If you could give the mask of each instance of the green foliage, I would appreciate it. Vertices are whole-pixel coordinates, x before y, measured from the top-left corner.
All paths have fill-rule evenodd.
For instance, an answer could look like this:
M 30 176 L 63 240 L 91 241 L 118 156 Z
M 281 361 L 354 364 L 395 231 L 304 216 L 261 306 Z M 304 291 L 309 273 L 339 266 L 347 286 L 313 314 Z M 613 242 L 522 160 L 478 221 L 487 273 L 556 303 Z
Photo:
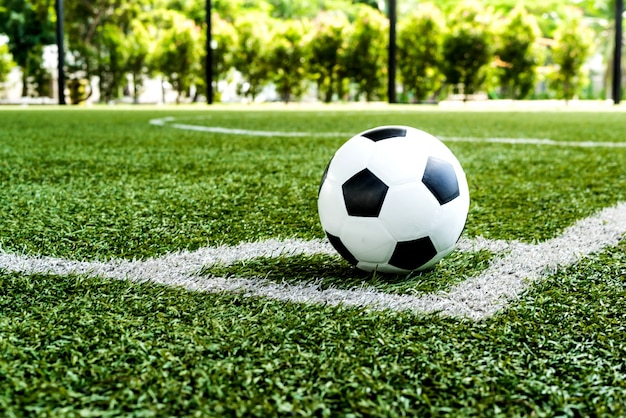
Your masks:
M 135 103 L 137 103 L 142 89 L 144 78 L 149 75 L 154 58 L 153 56 L 156 46 L 150 34 L 151 19 L 149 15 L 145 14 L 131 22 L 128 34 L 126 36 L 126 42 L 128 54 L 125 68 L 131 76 L 133 83 L 133 98 Z
M 592 34 L 587 26 L 583 23 L 582 16 L 578 10 L 573 9 L 569 9 L 569 13 L 565 16 L 563 21 L 555 33 L 555 45 L 552 52 L 552 58 L 557 68 L 551 76 L 551 83 L 552 87 L 557 93 L 557 97 L 567 100 L 574 98 L 580 91 L 586 80 L 582 68 L 592 51 L 592 45 L 591 40 Z
M 269 64 L 268 55 L 270 37 L 269 26 L 270 22 L 260 14 L 249 14 L 240 16 L 236 19 L 234 25 L 237 29 L 237 44 L 233 56 L 233 63 L 235 68 L 242 74 L 244 81 L 238 85 L 238 91 L 246 97 L 250 98 L 254 101 L 256 97 L 270 78 L 272 69 Z
M 126 72 L 126 64 L 129 58 L 129 52 L 126 35 L 120 27 L 112 22 L 100 26 L 98 30 L 98 39 L 100 51 L 98 58 L 99 87 L 102 96 L 101 100 L 105 103 L 117 98 L 121 95 L 121 91 L 122 86 L 126 81 L 124 76 Z
M 273 34 L 268 53 L 268 61 L 271 68 L 272 77 L 281 100 L 287 103 L 295 99 L 299 99 L 305 92 L 308 86 L 308 75 L 306 71 L 310 54 L 308 44 L 310 40 L 311 25 L 306 19 L 278 22 L 273 29 Z
M 365 6 L 361 6 L 348 36 L 348 41 L 342 63 L 346 68 L 347 75 L 356 85 L 356 94 L 357 100 L 362 94 L 367 102 L 384 97 L 384 88 L 386 84 L 386 53 L 388 42 L 388 20 L 378 10 Z
M 23 78 L 22 94 L 26 96 L 28 92 L 28 78 L 33 76 L 41 79 L 42 75 L 37 73 L 41 68 L 41 55 L 43 46 L 53 43 L 55 39 L 55 27 L 51 12 L 51 5 L 45 0 L 0 0 L 0 33 L 8 36 L 8 48 L 16 64 L 21 67 Z
M 244 15 L 251 14 L 255 14 L 258 16 L 268 16 L 273 7 L 266 1 L 250 0 L 212 0 L 212 6 L 215 11 L 226 19 L 232 22 Z
M 231 23 L 223 18 L 217 13 L 213 13 L 212 18 L 212 39 L 214 43 L 213 53 L 214 69 L 217 80 L 222 80 L 226 78 L 227 74 L 233 65 L 233 59 L 237 44 L 237 31 Z M 203 59 L 203 67 L 205 63 Z
M 486 79 L 486 67 L 492 58 L 491 51 L 492 40 L 489 31 L 489 14 L 478 2 L 462 2 L 457 8 L 451 21 L 452 26 L 449 33 L 445 35 L 442 48 L 443 61 L 442 66 L 447 83 L 455 89 L 460 88 L 466 100 L 468 95 L 479 91 Z
M 345 36 L 348 30 L 349 22 L 343 13 L 328 13 L 321 14 L 313 22 L 314 27 L 312 39 L 310 41 L 310 52 L 309 64 L 311 75 L 315 79 L 321 99 L 326 103 L 330 103 L 336 93 L 341 100 L 343 96 L 346 69 L 342 64 L 342 54 L 344 54 L 347 43 Z
M 28 71 L 26 78 L 28 89 L 23 95 L 25 96 L 46 97 L 52 96 L 50 89 L 52 81 L 52 76 L 44 66 L 43 59 L 43 45 L 36 45 L 28 56 L 26 67 Z
M 443 12 L 435 20 L 442 24 L 427 23 L 432 5 L 414 0 L 399 1 L 398 62 L 399 79 L 406 94 L 417 101 L 433 96 L 441 96 L 441 73 L 454 88 L 461 87 L 466 94 L 496 87 L 507 97 L 524 98 L 532 90 L 537 62 L 537 49 L 529 46 L 538 36 L 550 38 L 557 35 L 562 45 L 576 45 L 577 39 L 567 40 L 562 25 L 567 26 L 571 10 L 583 11 L 599 40 L 610 27 L 612 8 L 609 2 L 580 1 L 574 9 L 557 0 L 527 0 L 523 5 L 511 0 L 493 0 L 478 2 L 441 1 L 436 4 Z M 298 51 L 279 41 L 276 52 L 271 43 L 270 29 L 302 19 L 312 20 L 319 36 L 308 48 L 321 56 L 311 55 L 305 69 L 294 69 L 293 74 L 302 73 L 301 82 L 288 81 L 291 86 L 315 80 L 320 98 L 327 102 L 334 98 L 376 100 L 385 98 L 387 51 L 387 18 L 377 9 L 385 2 L 346 0 L 214 0 L 213 5 L 213 40 L 217 41 L 214 57 L 216 79 L 223 80 L 238 71 L 244 76 L 238 91 L 252 100 L 278 76 L 283 81 L 289 78 L 284 69 L 269 65 L 269 55 L 285 54 L 298 55 Z M 186 91 L 192 83 L 198 91 L 205 83 L 205 3 L 192 0 L 134 1 L 108 0 L 66 0 L 65 5 L 65 22 L 67 54 L 66 64 L 69 78 L 90 80 L 98 76 L 102 101 L 117 99 L 123 90 L 128 95 L 127 77 L 133 80 L 135 101 L 142 88 L 144 78 L 157 72 L 157 55 L 162 55 L 164 36 L 171 36 L 171 11 L 176 11 L 201 29 L 199 36 L 193 36 L 200 51 L 190 69 L 189 80 L 180 83 Z M 8 34 L 10 51 L 15 55 L 14 59 L 24 70 L 24 90 L 45 96 L 50 76 L 40 65 L 42 47 L 54 41 L 54 19 L 53 2 L 45 0 L 0 0 L 0 33 Z M 570 53 L 557 46 L 555 57 L 562 60 L 549 85 L 558 97 L 573 97 L 584 82 L 584 75 L 572 75 L 566 59 Z M 167 78 L 181 79 L 181 74 L 167 74 Z M 596 45 L 601 53 L 609 44 Z M 284 99 L 285 91 L 278 93 Z
M 401 18 L 398 25 L 397 46 L 398 55 L 397 59 L 399 72 L 405 91 L 413 96 L 414 101 L 420 102 L 430 97 L 441 87 L 442 79 L 440 68 L 442 62 L 443 16 L 434 4 L 424 4 L 417 10 Z
M 269 0 L 268 2 L 271 6 L 271 16 L 275 18 L 284 19 L 299 19 L 303 17 L 313 17 L 319 12 L 319 2 L 310 1 L 284 0 Z
M 525 9 L 518 6 L 500 24 L 496 31 L 497 47 L 494 53 L 498 59 L 497 74 L 502 89 L 505 95 L 513 99 L 522 99 L 528 96 L 534 86 L 536 67 L 538 63 L 538 55 L 535 44 L 540 32 L 535 18 L 527 13 Z
M 201 26 L 205 21 L 205 9 L 206 4 L 204 1 L 190 0 L 165 0 L 164 10 L 171 10 L 176 11 L 184 15 L 188 18 L 194 21 L 197 26 Z M 159 10 L 162 6 L 160 0 L 151 4 Z M 215 4 L 211 5 L 213 10 L 217 10 Z M 238 1 L 231 1 L 236 5 Z M 223 2 L 218 1 L 217 0 L 218 5 Z M 217 2 L 213 0 L 213 3 Z
M 141 83 L 141 74 L 148 71 L 147 67 L 140 71 L 136 67 L 142 63 L 141 54 L 146 50 L 147 34 L 141 34 L 142 19 L 146 19 L 147 0 L 139 0 L 131 2 L 125 2 L 118 0 L 104 0 L 100 2 L 90 1 L 68 1 L 65 6 L 66 34 L 68 41 L 68 52 L 73 59 L 67 60 L 70 78 L 91 80 L 93 76 L 98 76 L 101 101 L 105 102 L 118 98 L 121 94 L 121 89 L 126 83 L 126 75 L 131 74 Z
M 202 36 L 201 29 L 191 20 L 176 12 L 170 12 L 171 26 L 164 31 L 156 53 L 157 70 L 164 75 L 165 79 L 170 82 L 177 93 L 176 101 L 178 104 L 186 92 L 187 93 L 197 77 L 201 63 L 202 50 L 203 46 L 200 40 Z
M 0 84 L 5 82 L 9 74 L 15 65 L 15 64 L 9 51 L 9 48 L 7 44 L 2 44 L 0 47 Z

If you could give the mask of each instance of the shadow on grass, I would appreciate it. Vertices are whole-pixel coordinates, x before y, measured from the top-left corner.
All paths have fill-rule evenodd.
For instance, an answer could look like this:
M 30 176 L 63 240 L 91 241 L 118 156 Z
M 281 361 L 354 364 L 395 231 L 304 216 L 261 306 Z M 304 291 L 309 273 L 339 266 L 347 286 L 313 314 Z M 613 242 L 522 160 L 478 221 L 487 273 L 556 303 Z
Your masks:
M 279 283 L 300 284 L 314 284 L 321 290 L 331 288 L 348 289 L 368 287 L 381 291 L 398 294 L 411 293 L 429 293 L 443 290 L 479 273 L 486 268 L 492 256 L 489 251 L 472 252 L 454 252 L 444 259 L 431 270 L 400 275 L 363 272 L 339 257 L 327 255 L 302 255 L 283 257 L 260 257 L 227 265 L 219 264 L 204 268 L 201 274 L 211 277 L 237 277 L 261 279 Z

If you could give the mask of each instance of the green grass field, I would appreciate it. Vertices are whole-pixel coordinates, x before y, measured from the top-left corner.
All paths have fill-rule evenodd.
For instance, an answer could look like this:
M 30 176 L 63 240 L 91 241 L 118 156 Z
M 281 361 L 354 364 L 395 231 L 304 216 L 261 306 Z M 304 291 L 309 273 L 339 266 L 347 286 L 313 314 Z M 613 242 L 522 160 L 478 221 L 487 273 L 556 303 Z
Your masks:
M 341 107 L 219 107 L 211 108 L 50 108 L 0 109 L 0 417 L 197 416 L 574 416 L 626 417 L 626 241 L 622 239 L 562 265 L 528 273 L 537 276 L 515 298 L 482 319 L 390 308 L 381 309 L 302 298 L 295 301 L 265 292 L 210 287 L 217 283 L 246 279 L 266 289 L 312 288 L 311 296 L 335 290 L 342 295 L 372 290 L 384 296 L 419 298 L 443 294 L 480 275 L 518 248 L 568 248 L 568 243 L 548 246 L 586 219 L 626 201 L 626 114 L 623 110 L 470 111 L 403 106 Z M 407 124 L 439 136 L 457 156 L 468 177 L 471 204 L 463 241 L 507 242 L 504 252 L 470 246 L 447 257 L 431 271 L 403 277 L 361 273 L 333 253 L 238 254 L 240 258 L 199 266 L 191 284 L 176 285 L 180 266 L 166 263 L 170 254 L 192 254 L 275 240 L 324 241 L 316 206 L 319 181 L 331 155 L 352 135 L 378 125 Z M 151 260 L 162 261 L 165 271 L 145 270 L 140 280 L 113 280 L 106 272 L 125 262 L 140 269 Z M 77 262 L 102 267 L 101 274 L 59 268 Z M 523 264 L 515 273 L 525 275 Z

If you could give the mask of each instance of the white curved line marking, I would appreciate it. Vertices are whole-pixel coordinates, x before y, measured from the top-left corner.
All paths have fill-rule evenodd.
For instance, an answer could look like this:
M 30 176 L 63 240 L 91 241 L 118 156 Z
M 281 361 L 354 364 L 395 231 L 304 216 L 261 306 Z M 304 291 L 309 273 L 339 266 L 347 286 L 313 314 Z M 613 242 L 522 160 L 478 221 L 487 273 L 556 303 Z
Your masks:
M 424 313 L 439 312 L 444 315 L 465 317 L 477 320 L 488 317 L 501 309 L 527 289 L 528 285 L 563 267 L 573 264 L 583 257 L 618 243 L 626 232 L 626 202 L 606 209 L 567 228 L 560 236 L 536 245 L 502 241 L 491 241 L 480 238 L 462 241 L 459 245 L 461 251 L 475 251 L 486 249 L 495 252 L 509 251 L 505 256 L 495 259 L 483 273 L 476 277 L 470 278 L 446 291 L 422 296 L 389 294 L 366 286 L 350 290 L 331 288 L 321 290 L 317 284 L 299 284 L 277 283 L 266 280 L 243 278 L 203 277 L 199 273 L 202 268 L 218 263 L 231 263 L 256 257 L 304 254 L 334 254 L 333 248 L 323 240 L 304 241 L 296 239 L 284 241 L 271 240 L 234 246 L 209 247 L 190 252 L 183 251 L 143 261 L 115 260 L 108 262 L 83 262 L 44 256 L 19 255 L 0 251 L 0 269 L 25 274 L 81 275 L 150 282 L 207 292 L 240 291 L 250 296 L 261 296 L 285 301 L 337 305 L 341 304 L 376 309 L 405 310 Z
M 171 123 L 176 119 L 172 117 L 164 117 L 166 118 L 150 119 L 149 124 L 157 126 L 168 126 L 176 129 L 203 132 L 228 134 L 233 135 L 252 136 L 275 137 L 301 137 L 322 136 L 324 137 L 353 136 L 347 133 L 331 132 L 313 132 L 291 131 L 272 131 L 252 130 L 214 126 L 197 125 L 177 123 Z
M 167 126 L 177 129 L 213 133 L 248 136 L 279 137 L 343 137 L 348 138 L 352 137 L 355 133 L 330 132 L 270 131 L 252 130 L 233 128 L 175 123 L 175 117 L 163 117 L 165 118 L 150 119 L 149 124 L 157 126 Z M 551 139 L 539 138 L 488 138 L 466 137 L 452 137 L 438 136 L 438 138 L 444 142 L 468 142 L 491 143 L 514 144 L 541 145 L 551 146 L 572 147 L 589 148 L 594 147 L 617 148 L 626 148 L 626 142 L 601 142 L 585 141 L 581 142 L 571 141 L 556 141 Z

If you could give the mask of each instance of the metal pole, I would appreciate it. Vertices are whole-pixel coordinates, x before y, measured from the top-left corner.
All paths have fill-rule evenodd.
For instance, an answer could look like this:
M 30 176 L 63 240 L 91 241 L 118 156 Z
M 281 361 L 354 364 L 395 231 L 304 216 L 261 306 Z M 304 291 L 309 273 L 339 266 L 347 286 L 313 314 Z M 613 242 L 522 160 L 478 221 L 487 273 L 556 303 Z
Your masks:
M 206 0 L 205 6 L 206 34 L 206 49 L 205 76 L 207 91 L 207 103 L 212 105 L 213 101 L 213 61 L 212 38 L 211 11 L 212 11 L 211 0 Z
M 56 14 L 56 37 L 58 61 L 58 94 L 59 98 L 58 100 L 60 105 L 66 105 L 65 96 L 65 86 L 64 55 L 65 51 L 64 46 L 64 29 L 63 25 L 64 21 L 63 0 L 56 0 L 55 4 Z
M 621 98 L 621 80 L 622 76 L 621 71 L 622 49 L 623 44 L 622 25 L 622 18 L 624 11 L 624 4 L 623 0 L 616 0 L 615 5 L 615 46 L 613 64 L 613 84 L 612 88 L 614 105 L 619 105 Z
M 396 13 L 396 0 L 388 0 L 389 33 L 388 62 L 388 103 L 397 103 L 396 94 L 396 28 L 396 22 L 397 18 Z

